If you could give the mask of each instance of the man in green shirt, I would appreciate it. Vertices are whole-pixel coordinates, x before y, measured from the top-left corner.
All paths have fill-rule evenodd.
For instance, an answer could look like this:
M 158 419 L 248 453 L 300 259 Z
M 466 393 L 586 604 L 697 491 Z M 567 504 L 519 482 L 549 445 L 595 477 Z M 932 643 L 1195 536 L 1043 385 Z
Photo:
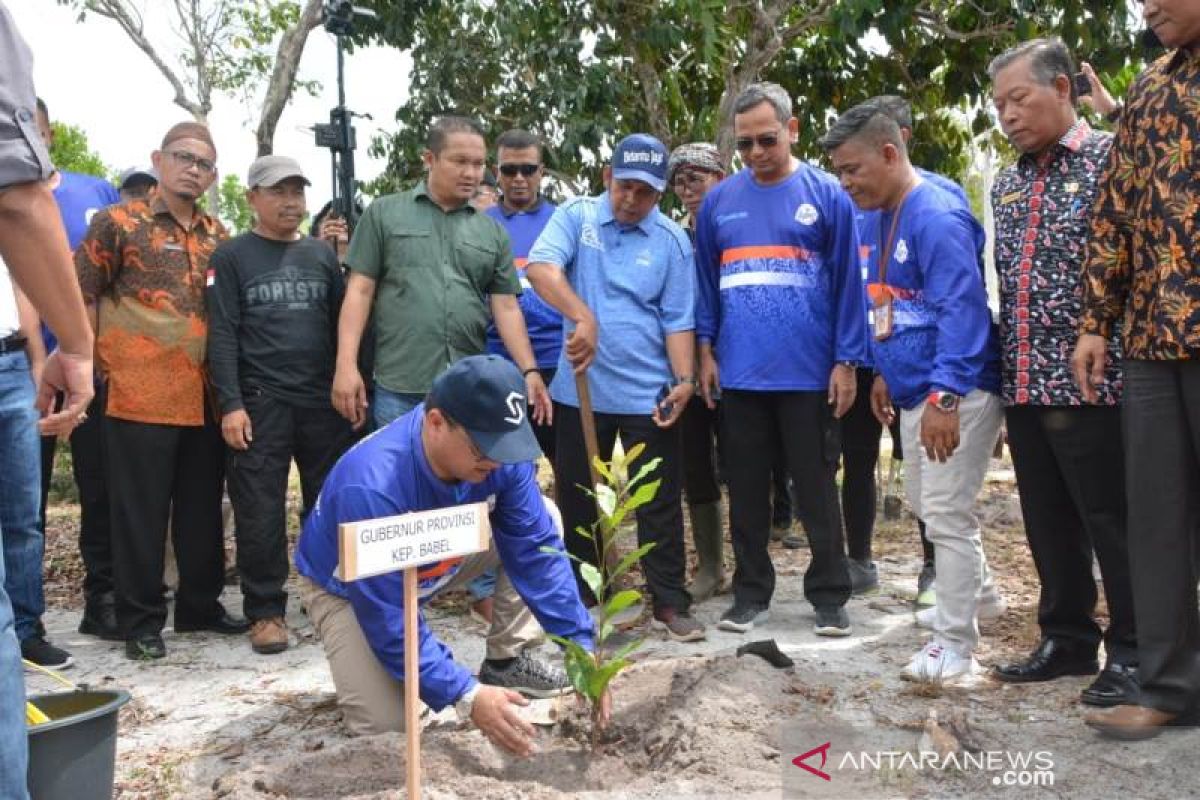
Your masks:
M 337 362 L 332 394 L 333 406 L 357 428 L 366 423 L 368 406 L 365 385 L 358 368 L 359 347 L 367 321 L 372 315 L 376 340 L 373 422 L 380 428 L 420 404 L 438 374 L 461 357 L 485 353 L 489 311 L 504 344 L 523 373 L 535 420 L 547 425 L 553 408 L 534 358 L 516 296 L 521 292 L 506 231 L 491 218 L 475 210 L 469 203 L 483 177 L 487 152 L 482 128 L 471 119 L 446 115 L 431 125 L 423 158 L 428 177 L 413 189 L 384 197 L 372 203 L 356 226 L 345 261 L 351 271 L 338 323 Z

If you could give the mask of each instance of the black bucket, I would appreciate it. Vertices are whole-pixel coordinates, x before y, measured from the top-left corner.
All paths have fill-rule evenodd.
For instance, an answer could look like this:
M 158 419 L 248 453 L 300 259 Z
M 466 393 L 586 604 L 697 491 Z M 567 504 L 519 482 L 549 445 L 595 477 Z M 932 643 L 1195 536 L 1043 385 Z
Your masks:
M 127 691 L 119 690 L 92 690 L 87 688 L 69 692 L 37 695 L 27 698 L 50 718 L 49 722 L 30 727 L 28 732 L 29 760 L 27 783 L 32 800 L 112 800 L 119 709 L 131 699 Z

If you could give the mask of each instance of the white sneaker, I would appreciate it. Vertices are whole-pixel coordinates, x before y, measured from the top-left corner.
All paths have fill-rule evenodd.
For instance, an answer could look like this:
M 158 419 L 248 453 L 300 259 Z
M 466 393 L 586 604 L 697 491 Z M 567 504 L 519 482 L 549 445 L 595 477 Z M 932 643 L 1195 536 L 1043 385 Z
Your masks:
M 980 598 L 977 609 L 976 618 L 978 623 L 986 623 L 994 621 L 1004 614 L 1007 609 L 1007 604 L 1003 596 L 996 592 Z M 920 627 L 928 629 L 933 629 L 936 617 L 937 605 L 915 611 L 916 624 Z
M 980 666 L 973 656 L 962 656 L 942 645 L 935 640 L 931 640 L 918 652 L 902 670 L 902 678 L 912 681 L 946 683 L 973 676 L 981 672 Z

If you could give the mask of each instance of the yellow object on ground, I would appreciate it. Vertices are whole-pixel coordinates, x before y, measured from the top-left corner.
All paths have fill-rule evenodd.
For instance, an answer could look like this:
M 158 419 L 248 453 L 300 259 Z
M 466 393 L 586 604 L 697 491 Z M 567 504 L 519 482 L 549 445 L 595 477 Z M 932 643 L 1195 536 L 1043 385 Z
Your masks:
M 35 726 L 49 722 L 50 718 L 45 714 L 35 705 L 31 702 L 26 702 L 26 721 L 28 726 Z

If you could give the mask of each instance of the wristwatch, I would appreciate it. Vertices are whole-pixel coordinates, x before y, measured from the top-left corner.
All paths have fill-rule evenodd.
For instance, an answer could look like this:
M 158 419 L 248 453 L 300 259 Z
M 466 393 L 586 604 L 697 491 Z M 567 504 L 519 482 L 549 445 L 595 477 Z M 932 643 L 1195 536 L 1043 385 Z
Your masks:
M 941 411 L 949 413 L 957 411 L 961 397 L 950 392 L 940 391 L 933 391 L 928 396 L 927 401 L 930 405 Z
M 470 721 L 474 700 L 480 689 L 480 683 L 475 683 L 454 703 L 455 711 L 460 722 Z
M 850 368 L 851 370 L 855 370 L 859 367 L 859 362 L 851 360 L 844 360 L 836 362 L 836 366 L 842 366 Z
M 680 376 L 675 379 L 673 386 L 677 386 L 686 383 L 691 384 L 694 389 L 698 386 L 698 381 L 696 377 L 692 376 Z

